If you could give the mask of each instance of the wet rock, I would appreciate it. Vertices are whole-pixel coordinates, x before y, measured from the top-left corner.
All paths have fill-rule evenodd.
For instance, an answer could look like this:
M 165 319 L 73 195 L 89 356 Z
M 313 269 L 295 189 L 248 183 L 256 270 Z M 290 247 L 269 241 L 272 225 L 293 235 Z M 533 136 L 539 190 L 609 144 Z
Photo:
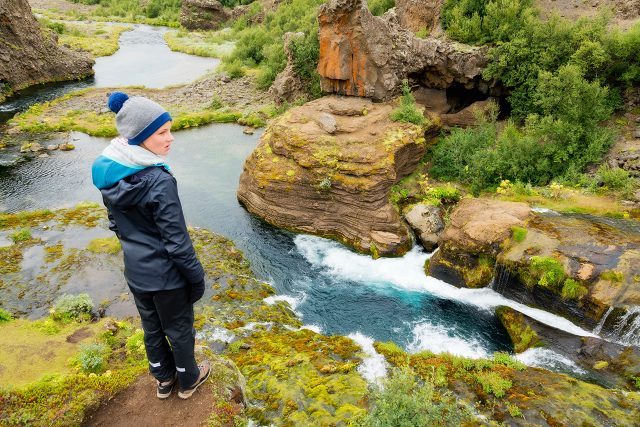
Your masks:
M 519 353 L 533 347 L 543 347 L 551 350 L 569 359 L 577 365 L 590 373 L 590 377 L 600 384 L 606 387 L 625 388 L 634 389 L 631 378 L 640 372 L 640 348 L 618 344 L 597 337 L 587 336 L 583 337 L 574 335 L 540 322 L 514 310 L 508 307 L 501 306 L 496 309 L 496 314 L 511 337 L 516 352 Z
M 444 229 L 444 223 L 442 219 L 442 213 L 440 208 L 436 206 L 421 203 L 415 205 L 406 213 L 405 218 L 418 237 L 424 248 L 428 251 L 433 251 L 437 246 L 439 241 L 440 235 Z
M 285 53 L 287 56 L 287 64 L 284 70 L 278 74 L 269 90 L 269 94 L 278 102 L 281 103 L 286 101 L 290 102 L 304 95 L 304 84 L 295 71 L 294 64 L 293 53 L 290 47 L 291 41 L 295 39 L 304 38 L 304 32 L 288 32 L 283 35 Z
M 190 30 L 214 30 L 220 28 L 221 24 L 229 19 L 229 14 L 225 7 L 217 0 L 183 0 L 180 13 L 180 22 L 182 26 Z
M 277 226 L 333 238 L 364 252 L 375 255 L 392 255 L 405 253 L 412 245 L 410 232 L 388 198 L 391 185 L 414 170 L 425 151 L 424 129 L 414 125 L 390 121 L 389 115 L 395 106 L 385 103 L 374 104 L 368 99 L 332 96 L 319 99 L 293 109 L 271 123 L 265 131 L 257 148 L 246 161 L 240 180 L 237 199 L 251 212 Z M 322 112 L 334 116 L 336 123 L 336 134 L 330 134 L 315 120 Z M 377 132 L 376 136 L 371 135 L 372 130 Z
M 255 133 L 255 129 L 250 127 L 246 127 L 243 129 L 243 133 L 247 135 L 253 135 Z
M 3 0 L 0 5 L 0 55 L 3 59 L 0 63 L 0 102 L 14 91 L 22 89 L 35 84 L 54 81 L 73 80 L 94 74 L 92 68 L 94 61 L 86 54 L 77 52 L 65 47 L 57 46 L 57 35 L 51 31 L 42 28 L 32 13 L 28 0 Z
M 60 147 L 59 146 L 58 144 L 49 144 L 51 145 L 47 145 L 46 149 L 50 151 L 56 150 Z
M 321 87 L 324 92 L 366 97 L 376 100 L 388 100 L 397 95 L 402 81 L 410 75 L 426 87 L 445 89 L 456 83 L 468 89 L 476 87 L 488 88 L 486 83 L 481 82 L 481 73 L 487 63 L 486 49 L 460 45 L 447 40 L 434 38 L 420 39 L 411 32 L 404 29 L 391 18 L 385 19 L 373 16 L 360 0 L 333 0 L 320 7 L 319 17 L 320 58 L 318 68 L 321 78 Z
M 46 153 L 41 153 L 43 154 L 38 155 L 38 158 L 46 158 L 50 157 L 50 155 Z
M 75 146 L 72 144 L 66 143 L 64 144 L 60 144 L 59 146 L 59 150 L 64 151 L 70 151 L 75 149 Z

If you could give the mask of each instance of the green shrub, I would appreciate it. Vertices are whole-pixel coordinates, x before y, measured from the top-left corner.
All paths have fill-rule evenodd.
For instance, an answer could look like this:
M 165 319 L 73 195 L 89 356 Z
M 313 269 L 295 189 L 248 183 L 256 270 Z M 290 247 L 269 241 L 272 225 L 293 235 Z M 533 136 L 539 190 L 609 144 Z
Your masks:
M 323 95 L 320 86 L 320 76 L 317 70 L 319 59 L 319 39 L 317 29 L 316 28 L 302 38 L 293 39 L 290 44 L 290 48 L 292 51 L 294 69 L 299 78 L 302 80 L 309 94 L 313 98 L 317 98 Z
M 417 106 L 413 95 L 406 79 L 402 83 L 402 95 L 400 99 L 400 106 L 391 112 L 391 119 L 395 121 L 411 123 L 418 125 L 421 125 L 425 123 L 425 119 L 423 113 Z
M 536 284 L 546 288 L 557 289 L 565 282 L 565 274 L 563 266 L 559 261 L 552 257 L 532 256 L 530 262 L 529 268 L 528 270 L 532 277 L 531 278 Z
M 11 238 L 14 243 L 16 243 L 30 240 L 32 237 L 30 230 L 26 228 L 24 228 L 12 234 L 11 233 Z
M 588 294 L 588 289 L 575 280 L 571 278 L 567 278 L 564 283 L 562 289 L 562 299 L 579 299 L 583 297 Z
M 628 196 L 632 194 L 636 184 L 636 179 L 630 176 L 628 171 L 617 167 L 611 168 L 607 165 L 601 165 L 596 172 L 596 181 L 603 184 L 606 189 L 616 190 L 620 191 L 623 195 Z
M 388 10 L 395 7 L 395 0 L 368 0 L 368 6 L 371 13 L 375 16 L 380 16 L 384 14 Z
M 145 353 L 144 338 L 144 331 L 140 329 L 127 338 L 126 344 L 127 352 L 131 355 L 136 358 L 144 357 Z
M 66 294 L 60 297 L 55 301 L 53 309 L 51 311 L 51 317 L 56 320 L 66 321 L 77 320 L 85 320 L 90 318 L 94 305 L 88 294 L 82 293 L 83 294 L 73 295 Z
M 232 60 L 234 61 L 224 63 L 222 69 L 222 70 L 226 72 L 228 76 L 232 79 L 243 77 L 246 75 L 244 68 L 242 65 L 241 61 L 237 60 Z
M 492 371 L 488 372 L 483 372 L 475 375 L 476 381 L 480 384 L 482 388 L 485 393 L 492 393 L 499 398 L 504 396 L 506 391 L 508 391 L 513 385 L 511 381 L 507 379 L 502 377 L 499 373 Z
M 364 426 L 379 427 L 428 426 L 432 425 L 447 426 L 458 426 L 469 417 L 468 412 L 457 404 L 456 400 L 451 394 L 436 391 L 432 381 L 428 380 L 421 384 L 416 381 L 415 373 L 408 367 L 394 368 L 389 377 L 385 380 L 382 388 L 374 388 L 370 397 L 371 409 L 360 425 Z
M 448 184 L 444 186 L 433 187 L 429 187 L 426 191 L 424 201 L 435 206 L 439 206 L 443 204 L 450 204 L 455 203 L 459 201 L 461 197 L 459 190 L 451 185 Z
M 448 36 L 457 41 L 473 44 L 481 44 L 500 41 L 507 41 L 524 25 L 526 21 L 535 15 L 535 11 L 532 6 L 532 0 L 446 0 L 442 8 L 441 17 L 442 24 Z
M 1 308 L 0 309 L 0 324 L 3 323 L 5 323 L 11 321 L 13 318 L 12 314 L 9 312 Z
M 493 359 L 496 364 L 500 364 L 510 368 L 515 369 L 521 371 L 526 369 L 527 367 L 525 364 L 513 358 L 509 353 L 505 352 L 496 352 Z
M 107 365 L 106 361 L 109 353 L 109 349 L 105 344 L 99 343 L 94 343 L 85 345 L 80 348 L 80 352 L 77 358 L 77 365 L 83 373 L 93 373 L 98 374 L 104 372 Z

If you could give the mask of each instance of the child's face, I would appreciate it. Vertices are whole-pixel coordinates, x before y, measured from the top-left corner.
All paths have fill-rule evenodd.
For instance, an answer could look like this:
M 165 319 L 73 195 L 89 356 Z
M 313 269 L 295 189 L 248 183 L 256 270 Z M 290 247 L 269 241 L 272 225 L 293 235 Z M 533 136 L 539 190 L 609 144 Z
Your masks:
M 157 155 L 163 156 L 167 155 L 170 150 L 170 147 L 174 139 L 170 131 L 172 123 L 173 122 L 169 121 L 162 126 L 154 133 L 140 145 L 148 150 Z

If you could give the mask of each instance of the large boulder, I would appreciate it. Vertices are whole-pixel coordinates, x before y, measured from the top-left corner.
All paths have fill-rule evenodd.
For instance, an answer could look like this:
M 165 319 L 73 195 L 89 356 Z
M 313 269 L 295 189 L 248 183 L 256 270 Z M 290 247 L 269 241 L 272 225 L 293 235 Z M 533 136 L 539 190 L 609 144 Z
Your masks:
M 321 87 L 324 92 L 369 97 L 375 100 L 388 100 L 397 94 L 402 81 L 410 75 L 426 87 L 443 89 L 455 84 L 462 87 L 488 92 L 489 84 L 482 80 L 481 73 L 487 63 L 486 49 L 460 45 L 446 40 L 430 37 L 426 39 L 417 38 L 412 32 L 404 29 L 396 22 L 393 14 L 389 14 L 388 19 L 372 16 L 363 0 L 332 0 L 320 7 L 319 20 L 320 58 L 318 68 L 321 79 Z
M 57 35 L 51 31 L 42 29 L 32 13 L 31 9 L 27 0 L 1 0 L 0 5 L 0 102 L 15 91 L 37 84 L 56 81 L 73 80 L 94 74 L 92 68 L 94 61 L 86 54 L 77 52 L 57 44 Z
M 444 223 L 442 217 L 442 212 L 439 207 L 423 203 L 418 203 L 409 209 L 404 216 L 406 220 L 415 232 L 424 248 L 428 251 L 432 251 L 437 247 L 441 234 L 444 229 Z
M 180 13 L 180 22 L 182 26 L 190 30 L 214 30 L 220 28 L 221 24 L 229 19 L 230 14 L 224 6 L 217 0 L 183 0 Z
M 238 199 L 251 212 L 277 226 L 336 239 L 360 251 L 377 255 L 395 255 L 405 253 L 412 245 L 411 233 L 389 200 L 390 189 L 393 184 L 413 171 L 426 150 L 423 127 L 391 121 L 389 116 L 394 106 L 384 103 L 375 104 L 366 99 L 331 96 L 313 101 L 289 111 L 268 126 L 258 146 L 245 163 L 238 191 Z

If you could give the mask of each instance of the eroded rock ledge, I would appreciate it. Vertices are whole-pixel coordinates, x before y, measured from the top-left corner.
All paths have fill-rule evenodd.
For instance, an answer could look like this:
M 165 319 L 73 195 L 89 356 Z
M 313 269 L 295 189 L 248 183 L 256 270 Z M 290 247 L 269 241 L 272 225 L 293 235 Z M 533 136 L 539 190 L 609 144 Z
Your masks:
M 486 48 L 477 48 L 431 37 L 425 39 L 417 38 L 413 33 L 402 28 L 393 12 L 388 12 L 383 18 L 372 16 L 363 0 L 333 0 L 320 7 L 319 18 L 320 58 L 318 69 L 321 77 L 321 87 L 324 92 L 369 97 L 375 100 L 388 100 L 397 94 L 401 81 L 409 75 L 426 87 L 443 89 L 457 83 L 468 89 L 477 89 L 488 92 L 488 83 L 481 79 L 481 73 L 487 63 Z
M 389 201 L 389 192 L 392 185 L 415 169 L 425 150 L 424 129 L 419 126 L 391 121 L 389 115 L 393 108 L 391 104 L 375 104 L 366 99 L 331 96 L 316 100 L 291 110 L 269 125 L 258 146 L 245 163 L 238 191 L 238 200 L 250 211 L 274 225 L 299 231 L 334 238 L 363 252 L 375 255 L 397 255 L 406 252 L 412 243 L 410 231 Z
M 620 341 L 638 345 L 637 337 L 628 338 L 630 328 L 636 328 L 635 312 L 640 304 L 640 229 L 634 222 L 586 215 L 563 215 L 556 213 L 536 213 L 525 204 L 483 199 L 464 199 L 451 214 L 451 220 L 442 236 L 440 250 L 431 258 L 429 266 L 430 274 L 458 286 L 479 287 L 491 285 L 493 289 L 509 298 L 559 314 L 588 329 L 596 328 L 606 336 Z
M 35 84 L 56 81 L 70 80 L 92 75 L 93 60 L 87 55 L 57 45 L 57 36 L 52 31 L 44 31 L 34 17 L 27 0 L 1 0 L 0 5 L 0 103 L 13 92 Z

